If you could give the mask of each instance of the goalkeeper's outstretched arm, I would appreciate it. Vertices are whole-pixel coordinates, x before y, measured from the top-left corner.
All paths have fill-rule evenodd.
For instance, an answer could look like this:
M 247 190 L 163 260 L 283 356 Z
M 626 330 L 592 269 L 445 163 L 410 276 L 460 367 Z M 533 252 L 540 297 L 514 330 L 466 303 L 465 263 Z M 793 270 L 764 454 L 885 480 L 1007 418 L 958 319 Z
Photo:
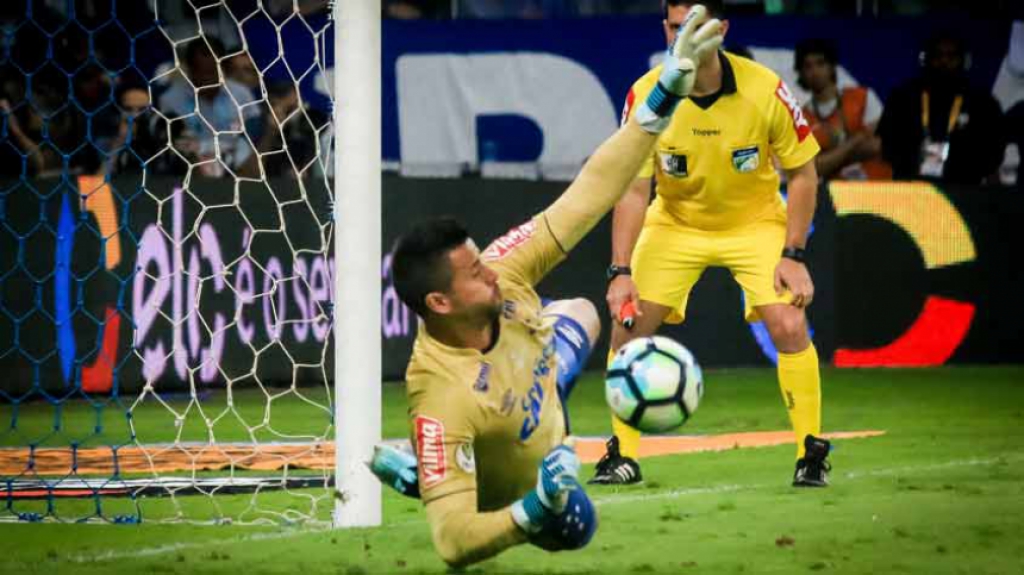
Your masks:
M 514 521 L 510 509 L 502 509 L 491 512 L 477 512 L 477 491 L 468 491 L 450 495 L 428 503 L 426 509 L 435 548 L 443 561 L 454 567 L 468 565 L 488 558 L 510 547 L 526 542 L 528 536 Z
M 633 117 L 595 151 L 572 184 L 545 212 L 552 232 L 564 250 L 568 251 L 580 241 L 621 198 L 649 155 L 659 135 L 668 125 L 676 105 L 691 92 L 695 81 L 697 64 L 703 60 L 705 55 L 717 50 L 722 41 L 721 24 L 716 18 L 705 22 L 706 10 L 697 4 L 689 12 L 667 55 L 657 84 Z
M 591 503 L 578 482 L 580 463 L 569 439 L 566 444 L 553 448 L 539 464 L 536 488 L 506 508 L 490 512 L 478 512 L 477 507 L 477 493 L 475 489 L 451 494 L 429 502 L 426 507 L 435 547 L 442 559 L 451 566 L 458 567 L 484 560 L 509 547 L 531 540 L 539 544 L 544 540 L 550 549 L 579 549 L 586 545 L 594 534 L 597 519 Z M 563 529 L 566 524 L 575 525 L 575 529 Z

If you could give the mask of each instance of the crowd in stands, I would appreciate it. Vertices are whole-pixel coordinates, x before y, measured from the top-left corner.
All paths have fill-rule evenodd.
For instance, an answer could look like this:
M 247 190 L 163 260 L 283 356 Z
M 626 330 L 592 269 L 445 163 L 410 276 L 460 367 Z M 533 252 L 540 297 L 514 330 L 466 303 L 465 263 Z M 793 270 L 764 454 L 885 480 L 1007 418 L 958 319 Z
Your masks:
M 184 174 L 191 169 L 195 174 L 216 177 L 229 173 L 250 178 L 285 176 L 309 177 L 317 168 L 318 143 L 327 143 L 329 117 L 304 103 L 291 79 L 264 82 L 249 55 L 236 48 L 232 53 L 212 34 L 176 43 L 165 71 L 158 69 L 148 81 L 135 66 L 113 71 L 113 65 L 101 66 L 135 49 L 127 34 L 115 38 L 113 42 L 89 44 L 85 34 L 56 34 L 52 64 L 40 60 L 47 52 L 49 40 L 20 32 L 25 29 L 72 29 L 59 14 L 40 3 L 31 26 L 21 25 L 25 15 L 0 13 L 0 28 L 18 32 L 6 34 L 10 61 L 0 67 L 0 176 L 33 176 L 117 173 Z M 98 27 L 110 18 L 110 0 L 91 0 L 82 4 L 96 9 L 75 12 L 80 25 Z M 154 25 L 154 15 L 144 10 L 124 14 L 126 21 L 133 20 L 125 28 L 138 31 Z M 269 13 L 291 14 L 292 1 L 264 3 Z M 325 9 L 326 1 L 303 0 L 300 7 L 310 11 Z M 244 4 L 249 0 L 230 0 L 234 4 Z M 97 22 L 88 21 L 92 12 Z
M 250 56 L 238 49 L 229 50 L 212 34 L 175 44 L 172 65 L 148 80 L 135 68 L 115 74 L 95 63 L 116 60 L 119 53 L 131 49 L 127 34 L 120 41 L 90 42 L 86 35 L 58 34 L 53 40 L 54 63 L 44 63 L 48 39 L 23 34 L 20 27 L 17 34 L 6 34 L 11 62 L 0 65 L 0 176 L 72 173 L 106 173 L 195 174 L 216 177 L 229 173 L 241 177 L 307 177 L 314 173 L 317 154 L 329 134 L 327 114 L 308 105 L 292 80 L 264 82 Z M 923 49 L 920 73 L 893 90 L 884 101 L 869 87 L 843 84 L 836 73 L 842 58 L 830 40 L 812 38 L 797 43 L 794 64 L 800 86 L 810 94 L 803 109 L 823 150 L 817 161 L 819 174 L 826 179 L 913 179 L 923 177 L 968 184 L 997 183 L 1006 145 L 1024 144 L 1024 103 L 1004 112 L 989 90 L 976 88 L 970 81 L 969 48 L 955 34 L 936 34 Z M 452 8 L 447 0 L 384 0 L 386 17 L 434 17 Z M 146 29 L 154 17 L 142 8 L 119 14 L 127 31 Z M 543 14 L 557 12 L 560 2 L 548 0 L 491 3 L 504 9 L 520 4 L 525 14 L 536 8 Z M 107 5 L 75 14 L 84 26 L 99 24 L 111 0 L 91 0 L 83 6 Z M 311 12 L 326 8 L 323 0 L 302 0 L 299 8 Z M 267 10 L 292 11 L 291 0 L 265 3 Z M 15 22 L 24 16 L 7 12 L 0 8 L 0 24 Z M 60 18 L 42 8 L 32 16 L 42 21 Z M 461 3 L 486 13 L 488 0 Z M 576 12 L 603 2 L 574 2 Z M 233 5 L 253 0 L 230 0 Z

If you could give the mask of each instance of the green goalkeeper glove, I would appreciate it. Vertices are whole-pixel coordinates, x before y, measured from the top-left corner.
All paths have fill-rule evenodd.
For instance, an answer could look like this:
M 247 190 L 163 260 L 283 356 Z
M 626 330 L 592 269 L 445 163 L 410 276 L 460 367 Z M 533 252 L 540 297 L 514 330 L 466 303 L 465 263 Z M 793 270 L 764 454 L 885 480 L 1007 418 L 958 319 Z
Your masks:
M 717 51 L 722 42 L 721 23 L 718 19 L 711 19 L 698 26 L 707 16 L 706 8 L 700 4 L 692 6 L 678 34 L 668 50 L 659 79 L 643 104 L 637 109 L 636 118 L 640 126 L 649 133 L 661 133 L 668 125 L 675 108 L 681 99 L 689 95 L 694 86 L 697 68 L 707 54 Z

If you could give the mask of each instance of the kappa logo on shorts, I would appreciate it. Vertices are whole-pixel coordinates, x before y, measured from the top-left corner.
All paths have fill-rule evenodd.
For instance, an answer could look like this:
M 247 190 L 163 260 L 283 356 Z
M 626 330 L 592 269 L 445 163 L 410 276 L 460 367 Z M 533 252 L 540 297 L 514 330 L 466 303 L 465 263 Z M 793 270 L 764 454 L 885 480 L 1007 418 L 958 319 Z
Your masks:
M 735 169 L 741 173 L 750 173 L 756 171 L 759 166 L 759 154 L 758 145 L 737 149 L 732 152 L 732 163 Z
M 670 152 L 664 153 L 659 152 L 659 155 L 662 171 L 671 176 L 680 178 L 688 176 L 687 156 L 684 154 L 675 154 Z
M 798 141 L 802 143 L 811 132 L 811 128 L 796 98 L 788 88 L 784 82 L 780 80 L 775 92 L 776 97 L 785 105 L 793 121 L 794 127 L 798 137 Z
M 536 222 L 532 220 L 512 229 L 503 236 L 493 241 L 485 250 L 482 255 L 483 259 L 492 260 L 501 259 L 531 238 L 536 230 Z
M 421 479 L 424 488 L 428 488 L 444 480 L 447 473 L 447 466 L 443 440 L 444 436 L 444 425 L 440 420 L 421 415 L 416 417 L 415 422 L 416 439 Z

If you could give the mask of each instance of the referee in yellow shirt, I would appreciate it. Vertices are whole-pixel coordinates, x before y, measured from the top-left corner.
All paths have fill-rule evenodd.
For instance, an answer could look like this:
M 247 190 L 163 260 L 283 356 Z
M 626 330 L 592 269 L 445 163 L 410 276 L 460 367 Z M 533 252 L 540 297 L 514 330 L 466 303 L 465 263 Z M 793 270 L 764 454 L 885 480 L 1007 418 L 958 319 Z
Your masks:
M 815 289 L 804 261 L 804 249 L 816 202 L 817 177 L 814 159 L 819 150 L 809 124 L 789 89 L 773 71 L 752 61 L 719 51 L 700 64 L 693 93 L 682 102 L 630 189 L 614 209 L 611 262 L 607 300 L 614 319 L 611 344 L 613 351 L 632 339 L 653 334 L 663 322 L 682 323 L 689 293 L 707 266 L 727 267 L 745 292 L 746 321 L 764 321 L 778 352 L 778 380 L 796 437 L 797 459 L 794 486 L 826 486 L 829 443 L 819 438 L 821 423 L 820 374 L 817 354 L 808 334 L 805 309 L 812 301 Z M 643 479 L 637 461 L 641 433 L 613 417 L 614 435 L 591 483 L 604 484 L 630 484 Z M 635 82 L 627 97 L 623 121 L 628 120 L 656 83 L 661 65 Z M 694 3 L 680 0 L 666 0 L 664 27 L 669 44 Z M 780 179 L 772 163 L 775 155 L 787 175 L 788 204 L 779 196 Z M 629 301 L 638 309 L 632 329 L 624 327 L 620 311 Z M 724 20 L 721 0 L 703 1 L 711 15 Z M 651 203 L 652 179 L 656 197 Z

